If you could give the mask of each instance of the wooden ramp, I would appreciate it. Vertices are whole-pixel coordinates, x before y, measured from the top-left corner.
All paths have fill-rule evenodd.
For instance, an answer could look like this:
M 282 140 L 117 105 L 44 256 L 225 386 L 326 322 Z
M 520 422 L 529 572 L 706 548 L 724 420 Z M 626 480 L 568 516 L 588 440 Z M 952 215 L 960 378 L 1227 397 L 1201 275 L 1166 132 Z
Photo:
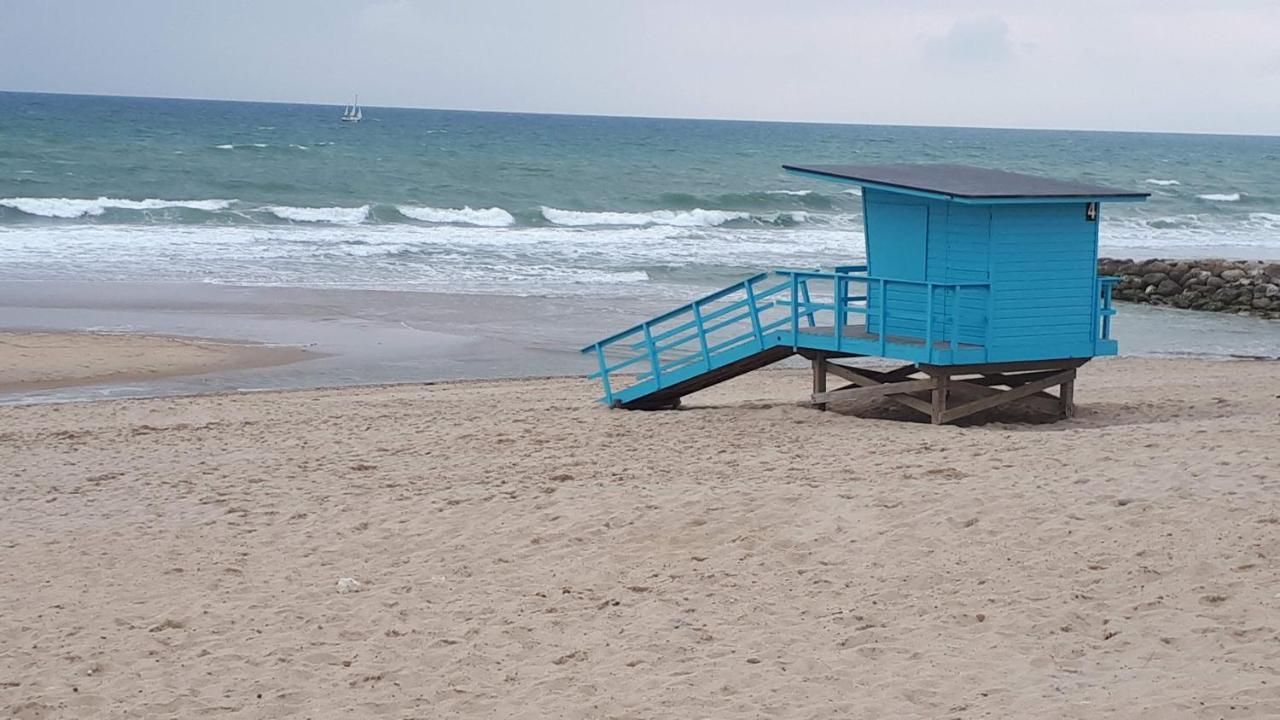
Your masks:
M 770 365 L 794 354 L 791 347 L 773 347 L 655 391 L 635 400 L 627 402 L 619 401 L 614 406 L 625 409 L 650 410 L 678 408 L 682 397 L 738 376 Z

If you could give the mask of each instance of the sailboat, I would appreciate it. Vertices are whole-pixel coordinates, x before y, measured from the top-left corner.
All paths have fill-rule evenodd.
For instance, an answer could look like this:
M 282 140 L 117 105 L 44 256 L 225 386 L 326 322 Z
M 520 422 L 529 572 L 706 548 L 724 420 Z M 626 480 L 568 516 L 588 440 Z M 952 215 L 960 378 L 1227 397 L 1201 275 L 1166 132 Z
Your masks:
M 359 122 L 362 118 L 362 113 L 358 99 L 358 95 L 356 95 L 355 102 L 345 107 L 343 114 L 341 118 L 342 122 L 351 123 Z

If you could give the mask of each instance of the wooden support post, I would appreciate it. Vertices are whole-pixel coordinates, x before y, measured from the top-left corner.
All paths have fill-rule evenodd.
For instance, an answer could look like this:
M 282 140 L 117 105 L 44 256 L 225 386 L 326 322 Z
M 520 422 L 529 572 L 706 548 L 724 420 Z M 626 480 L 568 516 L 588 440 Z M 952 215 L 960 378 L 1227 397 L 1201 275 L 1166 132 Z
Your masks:
M 942 423 L 943 414 L 945 413 L 949 390 L 950 382 L 950 373 L 945 371 L 939 375 L 929 374 L 936 381 L 932 393 L 932 401 L 930 411 L 931 423 L 937 425 Z
M 1073 417 L 1075 413 L 1074 396 L 1074 381 L 1075 373 L 1073 370 L 1072 378 L 1062 383 L 1059 389 L 1059 398 L 1058 398 L 1060 414 L 1063 419 L 1068 419 Z
M 813 356 L 812 360 L 813 374 L 813 395 L 825 394 L 827 390 L 827 379 L 828 363 L 827 356 L 823 353 L 819 352 Z M 827 410 L 827 402 L 815 402 L 813 406 L 822 411 Z

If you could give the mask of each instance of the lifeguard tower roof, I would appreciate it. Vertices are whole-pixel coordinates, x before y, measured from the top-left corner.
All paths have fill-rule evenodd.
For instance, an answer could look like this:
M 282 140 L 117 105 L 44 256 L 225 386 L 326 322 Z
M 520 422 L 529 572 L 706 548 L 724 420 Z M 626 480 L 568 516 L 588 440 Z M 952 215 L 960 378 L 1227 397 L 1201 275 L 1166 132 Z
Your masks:
M 794 173 L 889 190 L 905 191 L 937 199 L 985 203 L 1006 201 L 1062 202 L 1089 201 L 1143 201 L 1150 193 L 1129 191 L 986 168 L 949 164 L 887 164 L 883 165 L 784 165 L 785 169 Z

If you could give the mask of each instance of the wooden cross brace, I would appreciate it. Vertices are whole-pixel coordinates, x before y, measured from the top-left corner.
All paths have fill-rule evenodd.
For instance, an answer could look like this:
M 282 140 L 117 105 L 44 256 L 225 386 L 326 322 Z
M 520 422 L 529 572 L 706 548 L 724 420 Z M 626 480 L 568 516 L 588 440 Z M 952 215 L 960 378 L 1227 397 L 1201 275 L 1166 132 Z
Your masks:
M 1088 359 L 1076 359 L 954 366 L 907 365 L 888 371 L 876 371 L 833 363 L 826 354 L 816 353 L 811 356 L 814 373 L 812 404 L 823 411 L 832 402 L 883 397 L 928 416 L 934 424 L 948 423 L 981 411 L 1017 402 L 1023 407 L 1061 418 L 1071 417 L 1074 412 L 1073 390 L 1077 369 Z M 828 373 L 844 379 L 849 383 L 833 390 L 826 389 Z M 1049 394 L 1046 390 L 1059 385 L 1058 395 Z M 912 377 L 923 374 L 924 378 Z

